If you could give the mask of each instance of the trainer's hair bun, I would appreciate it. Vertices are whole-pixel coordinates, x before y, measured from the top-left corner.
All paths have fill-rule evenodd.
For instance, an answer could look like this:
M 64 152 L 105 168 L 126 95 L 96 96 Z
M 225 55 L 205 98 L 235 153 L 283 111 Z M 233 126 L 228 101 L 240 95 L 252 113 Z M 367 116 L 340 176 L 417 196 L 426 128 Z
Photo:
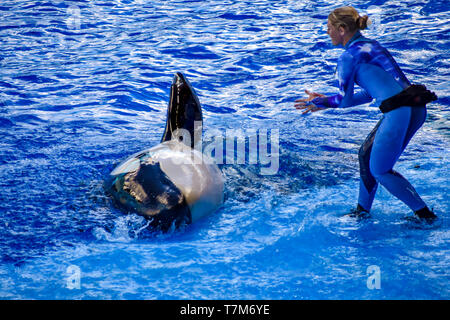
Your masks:
M 363 30 L 367 28 L 370 23 L 369 17 L 366 15 L 362 16 L 359 16 L 356 21 L 356 26 L 357 24 L 358 29 Z
M 362 30 L 366 29 L 371 22 L 367 15 L 361 16 L 359 15 L 358 11 L 354 8 L 350 6 L 340 7 L 335 9 L 329 14 L 328 18 L 332 25 L 334 25 L 336 28 L 341 27 L 345 28 L 350 31 Z

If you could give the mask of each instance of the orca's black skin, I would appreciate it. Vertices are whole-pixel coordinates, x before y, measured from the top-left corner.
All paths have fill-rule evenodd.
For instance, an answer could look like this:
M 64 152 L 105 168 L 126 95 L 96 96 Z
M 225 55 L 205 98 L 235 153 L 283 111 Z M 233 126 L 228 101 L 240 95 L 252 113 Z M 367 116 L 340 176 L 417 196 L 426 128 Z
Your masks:
M 167 119 L 165 131 L 162 137 L 161 142 L 172 140 L 174 131 L 178 129 L 184 129 L 188 131 L 190 135 L 191 147 L 194 148 L 195 134 L 201 134 L 201 127 L 199 132 L 195 133 L 194 126 L 195 122 L 199 122 L 196 124 L 202 124 L 202 109 L 197 94 L 187 79 L 179 71 L 174 76 L 171 88 L 169 105 L 168 106 Z

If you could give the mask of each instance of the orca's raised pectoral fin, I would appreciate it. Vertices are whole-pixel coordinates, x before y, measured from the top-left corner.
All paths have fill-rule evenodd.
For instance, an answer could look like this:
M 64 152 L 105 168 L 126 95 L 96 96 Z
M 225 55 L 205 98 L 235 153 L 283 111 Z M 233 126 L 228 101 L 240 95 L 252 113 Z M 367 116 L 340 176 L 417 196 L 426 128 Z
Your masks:
M 190 146 L 193 148 L 196 141 L 201 138 L 202 130 L 202 108 L 198 97 L 193 87 L 181 72 L 177 72 L 174 77 L 171 87 L 169 103 L 168 107 L 166 125 L 164 133 L 162 137 L 161 142 L 177 139 Z

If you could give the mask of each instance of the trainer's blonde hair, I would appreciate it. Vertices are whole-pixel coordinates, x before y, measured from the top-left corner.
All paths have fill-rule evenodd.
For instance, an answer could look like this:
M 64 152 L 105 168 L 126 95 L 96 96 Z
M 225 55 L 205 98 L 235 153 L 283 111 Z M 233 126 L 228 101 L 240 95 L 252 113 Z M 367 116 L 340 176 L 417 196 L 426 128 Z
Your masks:
M 342 27 L 346 29 L 351 32 L 358 30 L 362 30 L 366 29 L 369 24 L 370 26 L 370 21 L 368 15 L 360 16 L 358 12 L 355 8 L 349 6 L 345 6 L 336 9 L 331 12 L 328 17 L 329 21 L 335 28 Z

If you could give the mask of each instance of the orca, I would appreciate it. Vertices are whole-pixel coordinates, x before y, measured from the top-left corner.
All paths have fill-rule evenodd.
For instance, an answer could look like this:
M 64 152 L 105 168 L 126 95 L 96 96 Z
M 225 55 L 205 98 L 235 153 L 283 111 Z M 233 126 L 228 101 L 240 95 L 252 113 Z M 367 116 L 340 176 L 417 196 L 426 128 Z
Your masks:
M 201 105 L 197 95 L 189 82 L 182 73 L 176 72 L 172 82 L 165 129 L 161 141 L 158 145 L 134 154 L 118 165 L 110 174 L 105 184 L 106 191 L 112 198 L 115 204 L 126 212 L 135 212 L 149 219 L 151 228 L 158 229 L 164 232 L 192 223 L 213 212 L 223 204 L 224 179 L 221 171 L 213 161 L 196 148 L 196 143 L 201 142 L 203 122 Z

